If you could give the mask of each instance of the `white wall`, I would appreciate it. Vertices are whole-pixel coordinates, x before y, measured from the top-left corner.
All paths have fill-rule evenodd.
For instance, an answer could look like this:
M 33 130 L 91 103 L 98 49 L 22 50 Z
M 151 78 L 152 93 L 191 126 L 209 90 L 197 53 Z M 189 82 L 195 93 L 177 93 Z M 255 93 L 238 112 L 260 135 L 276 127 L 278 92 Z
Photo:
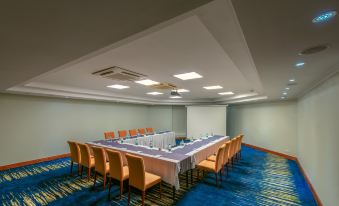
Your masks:
M 227 115 L 226 106 L 187 106 L 187 137 L 191 138 L 192 137 L 198 137 L 202 135 L 210 134 L 212 133 L 220 135 L 226 135 L 226 117 Z
M 306 173 L 324 205 L 339 205 L 339 145 L 339 75 L 337 75 L 330 79 L 323 84 L 316 88 L 298 101 L 298 142 L 297 155 Z
M 121 104 L 104 102 L 66 99 L 3 94 L 0 95 L 0 165 L 4 165 L 61 154 L 67 153 L 69 149 L 66 142 L 71 139 L 83 142 L 91 140 L 102 139 L 104 131 L 116 131 L 119 129 L 127 129 L 151 126 L 159 130 L 167 129 L 181 132 L 185 132 L 186 122 L 186 112 L 184 106 L 177 106 L 173 116 L 172 106 L 150 106 L 131 104 Z M 172 127 L 172 122 L 176 122 L 175 128 Z M 179 126 L 176 124 L 180 122 Z
M 296 102 L 284 102 L 280 103 L 270 103 L 238 105 L 229 106 L 228 113 L 228 134 L 233 137 L 241 133 L 245 134 L 244 142 L 250 144 L 294 156 L 296 156 L 297 130 L 297 106 Z

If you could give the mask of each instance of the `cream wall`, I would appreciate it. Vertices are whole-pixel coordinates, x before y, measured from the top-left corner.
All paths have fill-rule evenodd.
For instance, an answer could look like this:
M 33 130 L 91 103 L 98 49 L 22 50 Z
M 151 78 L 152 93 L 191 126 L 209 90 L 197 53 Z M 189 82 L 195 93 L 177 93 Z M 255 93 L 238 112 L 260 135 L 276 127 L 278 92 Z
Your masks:
M 339 199 L 339 146 L 339 75 L 336 75 L 301 98 L 298 102 L 298 131 L 297 156 L 306 173 L 324 205 L 338 205 Z
M 103 102 L 40 97 L 18 95 L 0 94 L 0 165 L 4 165 L 24 161 L 41 158 L 54 155 L 63 154 L 68 152 L 67 140 L 71 139 L 83 142 L 103 138 L 103 132 L 111 130 L 126 129 L 151 126 L 157 129 L 167 129 L 181 132 L 185 130 L 177 125 L 172 129 L 172 122 L 185 122 L 184 127 L 186 127 L 186 112 L 184 106 L 177 107 L 175 115 L 172 115 L 172 106 L 151 106 L 131 104 L 123 104 Z
M 234 105 L 228 107 L 228 133 L 231 137 L 241 133 L 245 134 L 244 142 L 250 144 L 283 153 L 295 156 L 296 154 L 297 132 L 297 106 L 296 102 L 292 101 L 293 102 L 252 104 L 244 105 Z

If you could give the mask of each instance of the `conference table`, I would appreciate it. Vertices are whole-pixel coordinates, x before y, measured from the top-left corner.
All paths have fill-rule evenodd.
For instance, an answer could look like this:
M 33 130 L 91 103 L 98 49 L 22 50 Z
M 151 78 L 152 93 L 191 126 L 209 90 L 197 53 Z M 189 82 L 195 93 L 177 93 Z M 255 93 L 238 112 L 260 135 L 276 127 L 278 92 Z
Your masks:
M 134 137 L 125 139 L 121 142 L 119 143 L 126 144 L 141 145 L 150 147 L 154 147 L 159 148 L 166 149 L 170 146 L 168 145 L 175 146 L 176 144 L 176 137 L 175 132 L 167 131 L 163 132 L 158 132 L 153 134 L 145 135 L 141 135 Z
M 186 177 L 188 177 L 188 171 L 194 169 L 196 164 L 204 160 L 209 156 L 215 153 L 222 144 L 229 140 L 229 136 L 215 135 L 213 136 L 203 137 L 198 139 L 192 140 L 188 143 L 182 144 L 169 149 L 165 149 L 156 147 L 152 147 L 139 144 L 138 145 L 134 144 L 121 142 L 116 140 L 100 140 L 88 142 L 86 143 L 90 145 L 107 149 L 118 151 L 122 154 L 124 163 L 127 166 L 127 161 L 124 154 L 128 153 L 143 157 L 146 171 L 153 173 L 161 177 L 163 181 L 173 186 L 173 194 L 175 193 L 175 189 L 180 189 L 179 178 L 179 174 L 186 173 Z

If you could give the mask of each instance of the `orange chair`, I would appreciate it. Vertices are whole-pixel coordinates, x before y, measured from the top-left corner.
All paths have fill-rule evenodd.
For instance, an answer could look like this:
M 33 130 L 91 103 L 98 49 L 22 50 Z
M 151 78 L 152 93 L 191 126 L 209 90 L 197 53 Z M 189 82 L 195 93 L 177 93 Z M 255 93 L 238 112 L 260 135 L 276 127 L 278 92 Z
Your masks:
M 146 128 L 147 133 L 149 134 L 154 133 L 153 128 Z
M 142 205 L 144 205 L 145 195 L 146 190 L 153 186 L 157 184 L 160 184 L 160 199 L 161 197 L 161 177 L 147 172 L 145 172 L 144 162 L 142 158 L 141 157 L 133 156 L 135 155 L 126 154 L 126 158 L 128 162 L 129 172 L 129 184 L 128 205 L 130 202 L 131 187 L 132 187 L 142 191 Z
M 110 201 L 110 195 L 112 178 L 117 180 L 120 181 L 120 199 L 121 199 L 123 191 L 123 182 L 129 178 L 129 171 L 128 166 L 123 166 L 123 160 L 121 155 L 120 152 L 110 150 L 106 150 L 107 153 L 109 161 L 109 169 L 110 167 L 109 176 L 109 193 L 108 197 Z
M 119 130 L 118 133 L 120 138 L 125 138 L 127 135 L 127 131 L 125 130 Z
M 129 133 L 131 137 L 136 136 L 137 136 L 137 133 L 136 129 L 133 129 L 129 130 Z
M 144 135 L 145 135 L 145 129 L 143 128 L 139 128 L 138 130 L 139 134 Z
M 104 135 L 105 139 L 114 139 L 115 137 L 115 133 L 113 132 L 105 132 Z
M 204 160 L 200 162 L 197 166 L 198 171 L 200 170 L 209 172 L 213 172 L 215 173 L 216 181 L 216 185 L 218 188 L 218 174 L 219 172 L 220 179 L 222 182 L 221 168 L 222 170 L 223 162 L 223 157 L 225 148 L 225 144 L 220 147 L 219 148 L 216 156 L 216 160 L 215 162 L 207 160 Z M 198 172 L 198 176 L 199 178 L 199 174 Z
M 71 158 L 71 164 L 70 173 L 72 176 L 73 163 L 77 163 L 78 165 L 78 175 L 80 172 L 80 168 L 81 158 L 80 151 L 79 147 L 77 143 L 72 141 L 68 141 L 69 146 L 70 150 Z
M 239 158 L 241 158 L 241 148 L 243 140 L 244 135 L 242 134 L 241 133 L 239 140 L 240 138 L 239 142 L 240 140 L 238 151 L 239 149 Z
M 103 188 L 107 187 L 106 186 L 106 177 L 109 172 L 109 164 L 106 160 L 106 154 L 104 149 L 99 147 L 92 147 L 93 152 L 95 161 L 95 167 L 94 180 L 93 189 L 95 186 L 96 182 L 97 174 L 99 174 L 103 176 Z
M 78 143 L 79 149 L 80 147 L 81 161 L 81 176 L 82 178 L 83 168 L 84 167 L 86 167 L 88 169 L 87 172 L 87 178 L 89 181 L 91 174 L 91 167 L 92 169 L 95 165 L 95 161 L 94 158 L 91 154 L 89 146 L 85 144 Z
M 229 161 L 229 154 L 231 141 L 227 141 L 225 144 L 225 148 L 223 158 L 223 168 L 225 168 L 226 166 L 227 172 L 228 174 L 228 170 L 227 165 Z M 215 162 L 216 160 L 217 155 L 216 157 L 216 155 L 212 155 L 208 157 L 207 160 Z M 222 170 L 223 172 L 225 171 L 223 170 Z
M 235 137 L 231 139 L 230 152 L 229 159 L 231 164 L 233 164 L 234 160 L 234 156 L 236 148 L 236 145 L 237 137 Z

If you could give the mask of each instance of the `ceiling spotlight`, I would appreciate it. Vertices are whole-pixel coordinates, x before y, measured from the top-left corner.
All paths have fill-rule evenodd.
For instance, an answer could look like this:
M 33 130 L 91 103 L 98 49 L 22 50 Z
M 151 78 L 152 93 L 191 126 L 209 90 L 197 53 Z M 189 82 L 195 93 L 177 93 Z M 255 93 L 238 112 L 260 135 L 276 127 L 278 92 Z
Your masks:
M 284 92 L 281 94 L 286 95 L 287 95 L 287 92 Z
M 290 90 L 290 88 L 288 87 L 286 87 L 285 90 Z
M 131 88 L 128 86 L 122 85 L 117 84 L 113 85 L 110 85 L 106 87 L 117 89 L 122 89 Z
M 223 92 L 217 94 L 221 95 L 233 95 L 234 93 L 230 91 L 231 92 Z
M 294 65 L 299 68 L 300 68 L 304 66 L 305 64 L 305 62 L 299 62 Z
M 287 98 L 283 96 L 282 98 L 281 96 L 281 99 L 285 99 Z
M 190 92 L 189 90 L 185 89 L 179 89 L 175 91 L 177 91 L 177 92 L 181 93 Z
M 190 73 L 186 73 L 174 75 L 173 76 L 182 80 L 187 80 L 201 78 L 203 77 L 199 74 L 195 72 L 188 72 Z
M 289 82 L 295 82 L 297 80 L 293 79 L 289 79 Z
M 315 23 L 322 23 L 328 21 L 333 18 L 333 17 L 337 15 L 337 11 L 336 11 L 332 10 L 334 11 L 329 11 L 322 13 L 314 18 L 313 18 L 312 22 Z
M 208 86 L 202 87 L 205 89 L 210 90 L 221 89 L 224 87 L 217 85 L 213 86 Z
M 146 94 L 151 95 L 162 95 L 164 93 L 158 92 L 149 92 Z
M 158 84 L 160 83 L 149 79 L 145 79 L 143 80 L 135 81 L 135 83 L 143 84 L 144 85 L 149 86 Z

